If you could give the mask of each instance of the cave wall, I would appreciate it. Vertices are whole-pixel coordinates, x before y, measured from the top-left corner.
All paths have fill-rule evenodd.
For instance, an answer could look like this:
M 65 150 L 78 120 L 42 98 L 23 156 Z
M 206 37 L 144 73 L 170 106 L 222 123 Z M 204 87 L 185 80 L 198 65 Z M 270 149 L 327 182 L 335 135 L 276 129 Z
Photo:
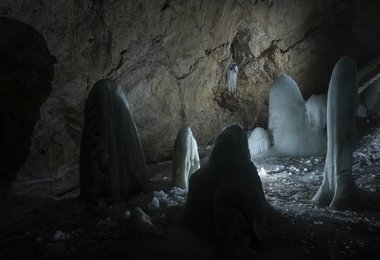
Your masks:
M 266 127 L 268 116 L 268 90 L 272 81 L 282 73 L 290 74 L 298 83 L 304 96 L 326 91 L 333 64 L 343 54 L 349 54 L 363 63 L 374 55 L 374 51 L 360 51 L 362 47 L 379 40 L 378 34 L 364 37 L 360 36 L 363 27 L 372 32 L 375 14 L 370 18 L 362 13 L 379 7 L 377 1 L 289 0 L 192 1 L 146 0 L 137 1 L 67 0 L 46 1 L 9 0 L 0 2 L 0 15 L 21 21 L 33 27 L 44 37 L 51 53 L 56 59 L 52 91 L 49 97 L 40 109 L 41 118 L 34 129 L 29 156 L 19 174 L 19 178 L 51 176 L 57 179 L 63 178 L 77 165 L 79 158 L 79 147 L 83 122 L 84 103 L 90 89 L 98 79 L 107 78 L 115 80 L 125 91 L 137 126 L 148 161 L 159 161 L 170 156 L 178 129 L 186 123 L 190 125 L 199 145 L 209 145 L 222 127 L 232 122 L 240 122 L 247 131 L 257 126 Z M 237 95 L 232 95 L 226 90 L 225 76 L 226 70 L 233 61 L 239 64 Z

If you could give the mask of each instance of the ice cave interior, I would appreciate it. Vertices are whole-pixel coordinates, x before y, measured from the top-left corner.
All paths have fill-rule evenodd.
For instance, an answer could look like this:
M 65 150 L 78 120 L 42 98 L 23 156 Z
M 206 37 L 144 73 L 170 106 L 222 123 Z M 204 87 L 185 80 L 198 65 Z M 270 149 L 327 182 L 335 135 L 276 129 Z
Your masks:
M 0 259 L 331 259 L 380 259 L 380 18 L 380 2 L 376 0 L 224 0 L 212 1 L 142 0 L 136 1 L 108 0 L 54 1 L 0 0 Z

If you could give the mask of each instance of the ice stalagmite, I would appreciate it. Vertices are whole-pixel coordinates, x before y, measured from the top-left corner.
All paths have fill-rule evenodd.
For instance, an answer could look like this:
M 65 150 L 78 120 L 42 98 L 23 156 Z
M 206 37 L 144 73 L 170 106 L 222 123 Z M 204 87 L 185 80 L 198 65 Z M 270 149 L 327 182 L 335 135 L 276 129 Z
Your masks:
M 308 121 L 310 125 L 311 126 L 315 127 L 326 128 L 327 122 L 326 124 L 327 117 L 326 119 L 327 99 L 324 95 L 312 95 L 305 103 L 305 105 Z
M 250 135 L 248 140 L 251 157 L 265 152 L 269 149 L 270 145 L 270 143 L 268 135 L 266 130 L 260 127 L 258 127 L 254 129 Z
M 200 168 L 200 163 L 197 143 L 194 137 L 190 128 L 186 126 L 179 131 L 175 141 L 173 157 L 173 186 L 179 187 L 183 189 L 188 189 L 188 182 L 191 174 Z
M 342 57 L 334 67 L 328 90 L 327 117 L 327 154 L 326 158 L 323 182 L 313 199 L 319 206 L 329 206 L 335 209 L 345 209 L 358 206 L 360 198 L 359 193 L 355 184 L 352 173 L 352 159 L 355 117 L 355 113 L 358 87 L 356 63 L 350 57 Z
M 80 155 L 80 194 L 83 199 L 89 202 L 96 203 L 99 199 L 120 200 L 126 199 L 129 193 L 141 190 L 143 184 L 147 178 L 146 171 L 145 158 L 134 121 L 129 111 L 126 97 L 122 90 L 112 80 L 100 80 L 94 85 L 89 94 L 85 107 L 85 122 L 82 137 Z
M 304 138 L 305 138 L 305 144 L 308 144 L 309 154 L 307 155 L 316 155 L 325 154 L 327 147 L 327 134 L 326 130 L 327 122 L 326 124 L 327 116 L 326 117 L 327 109 L 327 100 L 326 96 L 322 95 L 313 95 L 305 102 L 306 116 L 306 123 L 305 127 L 306 131 Z
M 273 140 L 273 148 L 282 155 L 289 156 L 305 156 L 318 155 L 324 153 L 326 148 L 326 136 L 324 128 L 325 116 L 325 103 L 323 97 L 313 96 L 305 103 L 297 84 L 289 75 L 281 75 L 272 85 L 270 90 L 269 105 L 269 123 L 268 128 Z

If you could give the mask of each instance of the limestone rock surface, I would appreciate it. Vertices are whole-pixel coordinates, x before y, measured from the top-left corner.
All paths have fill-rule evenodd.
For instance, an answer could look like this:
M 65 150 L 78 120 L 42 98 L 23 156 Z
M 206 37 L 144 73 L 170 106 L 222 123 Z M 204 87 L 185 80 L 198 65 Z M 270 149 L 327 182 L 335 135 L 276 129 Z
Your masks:
M 101 78 L 113 79 L 124 90 L 130 103 L 130 110 L 135 120 L 148 162 L 162 160 L 170 157 L 178 129 L 187 124 L 191 125 L 194 135 L 200 146 L 210 144 L 221 128 L 233 122 L 239 122 L 247 131 L 257 126 L 266 127 L 268 118 L 268 91 L 272 81 L 282 73 L 287 73 L 296 80 L 305 99 L 312 94 L 319 94 L 326 91 L 334 63 L 343 54 L 352 53 L 353 58 L 358 60 L 359 66 L 380 53 L 380 49 L 362 48 L 369 43 L 375 46 L 380 40 L 378 27 L 380 23 L 374 10 L 380 9 L 377 1 L 354 4 L 346 1 L 313 0 L 269 1 L 256 0 L 221 1 L 125 1 L 121 0 L 97 1 L 58 0 L 52 1 L 5 0 L 0 2 L 0 15 L 23 22 L 31 26 L 43 36 L 50 52 L 56 59 L 51 95 L 40 109 L 40 119 L 34 128 L 29 155 L 18 174 L 19 179 L 39 177 L 52 177 L 58 180 L 75 174 L 68 170 L 78 164 L 80 138 L 83 125 L 84 102 L 92 85 Z M 239 65 L 236 94 L 232 95 L 227 91 L 225 73 L 232 61 Z M 370 15 L 363 14 L 370 9 Z

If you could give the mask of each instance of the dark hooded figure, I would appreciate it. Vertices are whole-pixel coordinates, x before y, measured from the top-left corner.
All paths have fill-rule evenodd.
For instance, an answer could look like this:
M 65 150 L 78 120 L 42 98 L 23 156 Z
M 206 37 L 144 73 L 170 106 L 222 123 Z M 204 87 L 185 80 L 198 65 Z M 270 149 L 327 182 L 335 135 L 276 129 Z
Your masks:
M 226 259 L 245 259 L 253 256 L 250 249 L 260 236 L 256 231 L 261 230 L 265 223 L 266 213 L 268 204 L 265 198 L 261 181 L 258 175 L 257 170 L 250 158 L 250 152 L 248 146 L 247 136 L 239 124 L 233 124 L 224 128 L 217 137 L 208 162 L 191 176 L 185 214 L 185 220 L 187 225 L 196 232 L 218 240 L 221 249 L 219 254 Z

